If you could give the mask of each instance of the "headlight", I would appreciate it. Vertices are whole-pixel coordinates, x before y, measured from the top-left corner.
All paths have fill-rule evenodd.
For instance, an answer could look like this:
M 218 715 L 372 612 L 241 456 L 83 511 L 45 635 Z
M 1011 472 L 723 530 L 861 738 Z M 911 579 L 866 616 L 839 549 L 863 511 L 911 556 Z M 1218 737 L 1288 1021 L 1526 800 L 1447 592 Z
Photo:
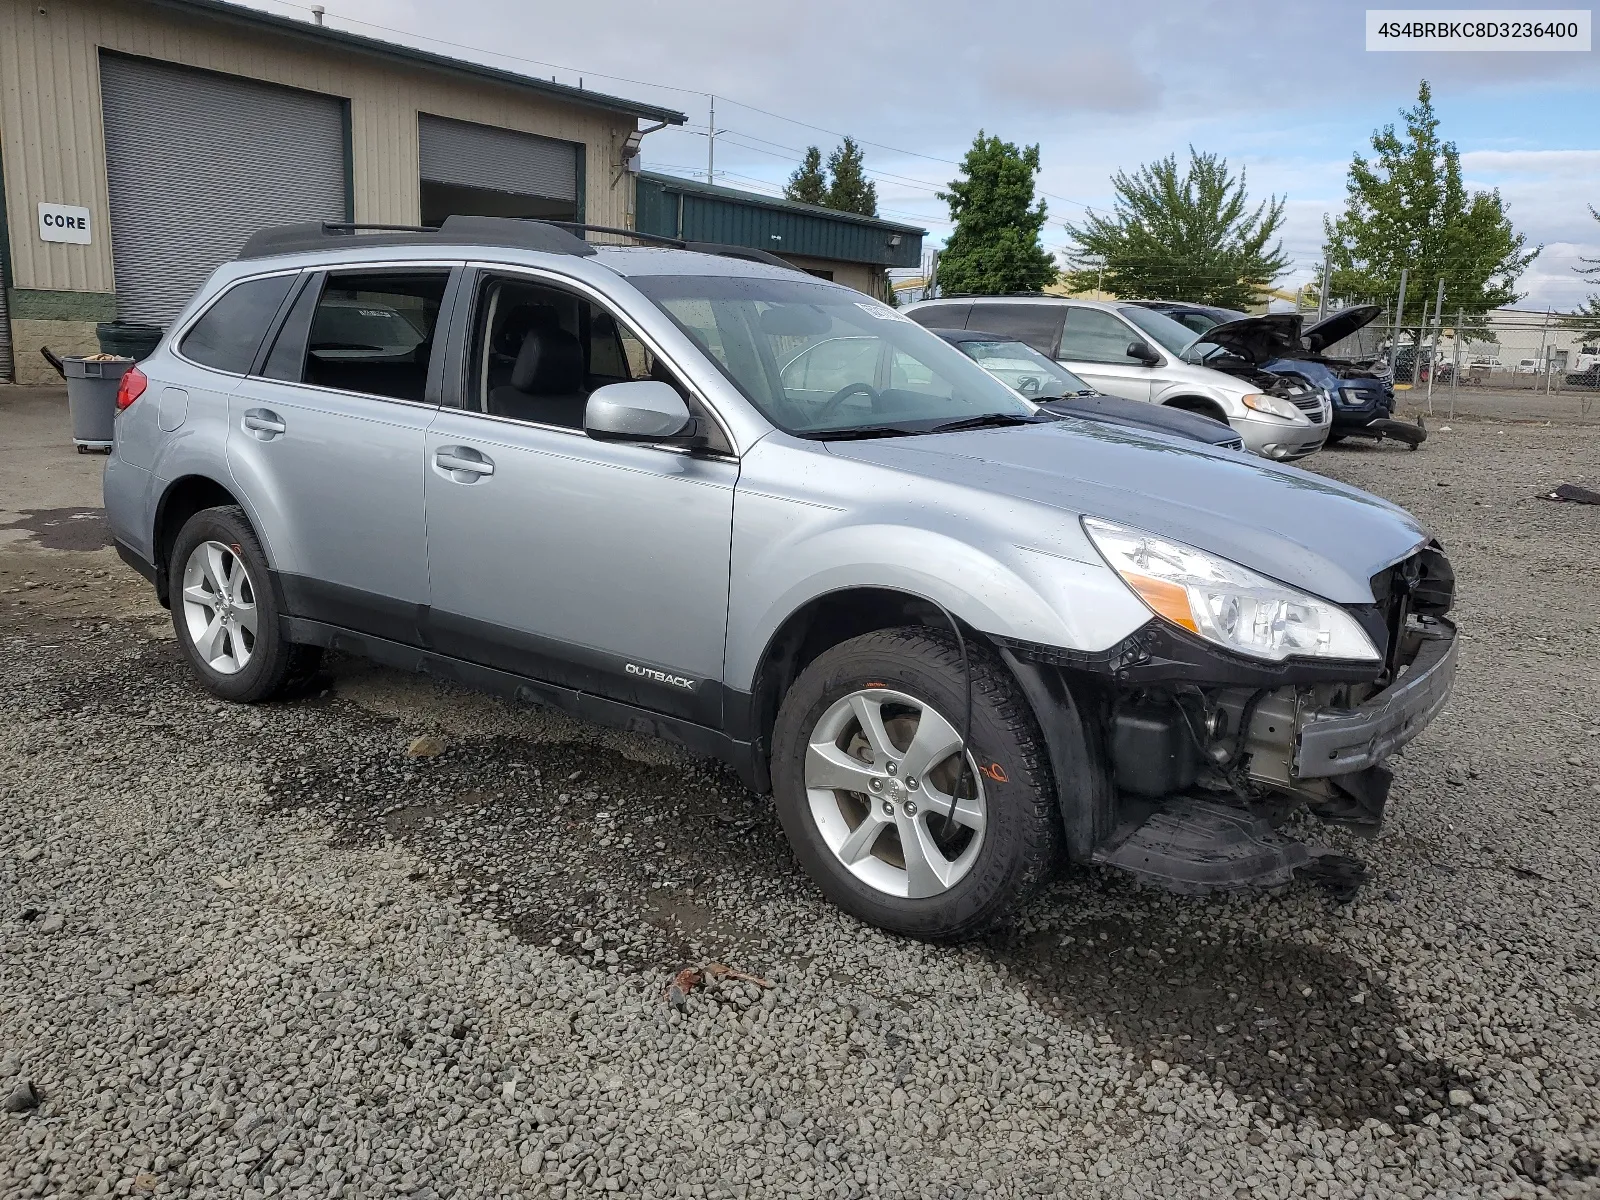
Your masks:
M 1158 616 L 1223 648 L 1272 662 L 1297 657 L 1376 661 L 1381 657 L 1362 628 L 1341 607 L 1281 585 L 1232 562 L 1186 546 L 1092 517 L 1083 517 L 1084 530 L 1108 564 Z
M 1249 409 L 1286 419 L 1292 420 L 1301 415 L 1298 409 L 1289 401 L 1263 393 L 1250 393 L 1241 397 L 1241 402 Z

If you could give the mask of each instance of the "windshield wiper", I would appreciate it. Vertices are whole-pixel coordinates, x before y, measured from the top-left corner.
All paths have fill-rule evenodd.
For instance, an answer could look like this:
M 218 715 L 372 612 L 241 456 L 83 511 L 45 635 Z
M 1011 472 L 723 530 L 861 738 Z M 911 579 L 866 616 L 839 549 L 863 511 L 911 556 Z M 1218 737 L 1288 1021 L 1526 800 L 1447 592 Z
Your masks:
M 861 440 L 875 438 L 902 436 L 911 436 L 929 431 L 898 425 L 880 424 L 817 430 L 800 431 L 797 435 L 810 440 Z
M 937 424 L 923 432 L 931 433 L 954 432 L 986 428 L 1038 423 L 1041 418 L 1032 414 L 988 413 Z

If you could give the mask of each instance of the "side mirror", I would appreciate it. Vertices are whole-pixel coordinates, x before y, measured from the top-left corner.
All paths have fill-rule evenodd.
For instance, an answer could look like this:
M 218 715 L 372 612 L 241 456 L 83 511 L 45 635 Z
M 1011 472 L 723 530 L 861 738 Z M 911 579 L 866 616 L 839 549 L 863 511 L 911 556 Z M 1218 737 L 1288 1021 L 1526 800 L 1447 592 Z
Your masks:
M 670 385 L 660 381 L 644 380 L 605 385 L 592 392 L 586 404 L 584 426 L 587 435 L 595 440 L 688 445 L 696 444 L 700 439 L 696 425 L 681 395 Z
M 1147 366 L 1152 366 L 1160 361 L 1160 357 L 1154 349 L 1146 342 L 1142 340 L 1134 340 L 1129 343 L 1125 352 L 1127 356 Z

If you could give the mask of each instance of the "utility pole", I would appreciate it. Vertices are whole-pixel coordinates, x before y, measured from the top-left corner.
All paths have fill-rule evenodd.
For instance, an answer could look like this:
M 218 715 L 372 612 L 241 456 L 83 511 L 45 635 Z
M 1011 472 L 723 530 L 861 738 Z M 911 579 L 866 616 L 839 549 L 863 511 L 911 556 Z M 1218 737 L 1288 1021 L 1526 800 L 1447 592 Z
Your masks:
M 1327 317 L 1328 293 L 1331 271 L 1331 264 L 1325 259 L 1323 266 L 1319 291 L 1318 318 L 1319 322 Z
M 708 184 L 714 183 L 715 172 L 714 167 L 715 139 L 717 134 L 715 114 L 715 98 L 712 94 L 709 98 L 708 143 L 708 159 L 707 180 Z

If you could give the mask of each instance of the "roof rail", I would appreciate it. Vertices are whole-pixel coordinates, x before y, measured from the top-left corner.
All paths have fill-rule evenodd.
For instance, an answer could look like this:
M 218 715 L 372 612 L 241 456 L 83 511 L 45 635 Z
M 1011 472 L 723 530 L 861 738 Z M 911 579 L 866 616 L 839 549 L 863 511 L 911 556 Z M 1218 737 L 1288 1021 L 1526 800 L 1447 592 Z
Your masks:
M 573 234 L 548 222 L 515 218 L 474 216 L 450 216 L 438 227 L 340 222 L 310 222 L 264 229 L 250 236 L 237 257 L 244 259 L 351 246 L 375 246 L 480 244 L 585 256 L 595 254 L 594 248 Z
M 631 238 L 652 245 L 751 261 L 792 270 L 799 270 L 780 257 L 762 249 L 729 244 L 695 241 L 615 227 L 575 222 L 550 221 L 545 222 L 562 229 L 585 233 L 592 232 Z
M 250 259 L 291 253 L 347 247 L 462 244 L 478 244 L 583 256 L 595 255 L 596 249 L 578 234 L 591 232 L 629 238 L 653 245 L 751 261 L 792 270 L 799 269 L 768 251 L 735 245 L 685 240 L 615 227 L 572 222 L 517 218 L 451 215 L 439 227 L 326 221 L 295 224 L 260 230 L 248 239 L 237 258 Z

